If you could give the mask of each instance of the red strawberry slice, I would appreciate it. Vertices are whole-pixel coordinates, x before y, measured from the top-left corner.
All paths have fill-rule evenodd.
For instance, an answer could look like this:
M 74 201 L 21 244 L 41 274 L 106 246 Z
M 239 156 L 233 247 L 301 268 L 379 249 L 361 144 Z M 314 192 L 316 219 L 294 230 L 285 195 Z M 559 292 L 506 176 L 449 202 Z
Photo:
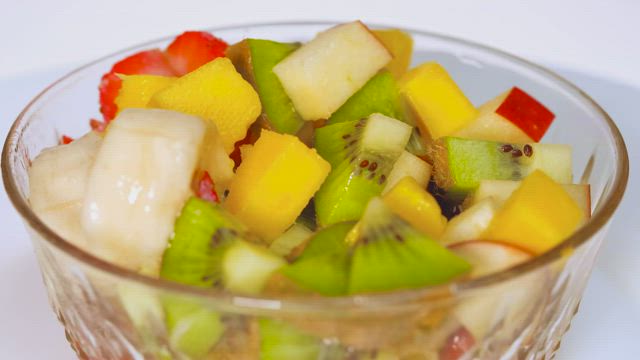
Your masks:
M 175 38 L 173 42 L 166 48 L 166 54 L 169 62 L 179 76 L 186 74 L 211 61 L 219 57 L 223 57 L 228 44 L 222 40 L 206 32 L 192 31 L 187 31 Z
M 174 76 L 175 72 L 171 67 L 164 54 L 158 49 L 154 49 L 137 53 L 126 58 L 114 64 L 110 72 L 103 76 L 99 87 L 100 97 L 100 110 L 103 115 L 105 121 L 111 121 L 115 116 L 117 112 L 117 106 L 115 103 L 115 99 L 121 86 L 121 80 L 116 74 L 132 75 L 138 74 Z
M 197 184 L 196 193 L 197 196 L 202 199 L 208 201 L 215 203 L 220 203 L 219 197 L 215 189 L 215 185 L 208 172 L 204 171 Z

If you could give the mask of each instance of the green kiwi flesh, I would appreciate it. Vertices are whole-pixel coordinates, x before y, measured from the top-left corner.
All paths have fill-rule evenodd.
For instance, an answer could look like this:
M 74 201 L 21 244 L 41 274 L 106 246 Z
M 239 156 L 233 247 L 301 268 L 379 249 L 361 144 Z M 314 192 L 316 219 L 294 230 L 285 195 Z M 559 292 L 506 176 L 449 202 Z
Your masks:
M 279 320 L 262 318 L 258 321 L 260 337 L 260 360 L 314 360 L 320 358 L 321 347 L 321 343 L 319 339 L 303 333 L 291 325 Z

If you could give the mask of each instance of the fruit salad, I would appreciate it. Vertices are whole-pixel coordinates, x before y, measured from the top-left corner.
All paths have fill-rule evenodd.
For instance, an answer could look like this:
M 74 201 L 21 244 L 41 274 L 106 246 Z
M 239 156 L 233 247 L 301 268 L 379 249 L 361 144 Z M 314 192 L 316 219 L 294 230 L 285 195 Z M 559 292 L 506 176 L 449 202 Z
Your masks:
M 269 39 L 245 39 L 232 45 L 206 32 L 188 31 L 175 38 L 165 49 L 151 49 L 125 57 L 105 73 L 98 85 L 101 119 L 90 119 L 90 131 L 74 139 L 64 134 L 58 146 L 45 150 L 33 160 L 30 170 L 30 204 L 37 215 L 63 238 L 99 258 L 138 273 L 196 287 L 249 296 L 345 297 L 402 291 L 459 282 L 501 271 L 529 260 L 557 246 L 591 218 L 590 185 L 573 183 L 571 145 L 541 142 L 554 120 L 555 114 L 525 89 L 514 86 L 481 105 L 469 100 L 451 73 L 437 62 L 413 63 L 411 35 L 397 29 L 373 30 L 357 20 L 330 28 L 304 43 L 284 43 Z M 172 351 L 181 359 L 249 358 L 272 359 L 319 359 L 320 344 L 312 326 L 270 318 L 255 318 L 240 326 L 216 312 L 178 297 L 156 298 Z M 529 306 L 526 291 L 507 299 L 488 296 L 479 301 L 463 302 L 447 310 L 439 319 L 456 319 L 432 338 L 435 359 L 456 360 L 497 327 L 517 320 L 519 306 Z M 348 359 L 403 359 L 396 346 L 355 342 L 354 347 L 340 343 L 333 349 Z M 233 337 L 240 332 L 258 343 L 234 358 Z M 132 296 L 147 296 L 121 291 L 121 303 L 133 313 Z M 499 320 L 489 313 L 507 302 L 514 311 L 504 312 Z M 525 287 L 542 281 L 536 278 L 519 283 Z

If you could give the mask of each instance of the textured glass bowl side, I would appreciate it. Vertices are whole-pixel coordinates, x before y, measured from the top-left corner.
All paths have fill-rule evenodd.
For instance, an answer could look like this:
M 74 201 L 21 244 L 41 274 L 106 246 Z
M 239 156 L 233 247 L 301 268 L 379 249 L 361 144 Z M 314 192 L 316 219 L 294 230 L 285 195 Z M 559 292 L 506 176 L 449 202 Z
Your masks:
M 5 185 L 10 197 L 29 228 L 52 304 L 65 326 L 69 339 L 81 358 L 120 359 L 140 354 L 152 359 L 160 351 L 174 351 L 162 325 L 161 313 L 149 311 L 133 315 L 124 309 L 120 288 L 131 288 L 151 299 L 169 294 L 193 300 L 224 315 L 233 338 L 225 351 L 228 356 L 252 355 L 256 339 L 252 330 L 255 317 L 283 318 L 323 339 L 327 349 L 325 358 L 332 358 L 332 349 L 343 344 L 353 351 L 381 347 L 401 356 L 435 354 L 454 323 L 449 316 L 465 302 L 491 302 L 497 297 L 518 297 L 522 287 L 531 288 L 526 295 L 532 300 L 524 304 L 504 304 L 493 316 L 506 319 L 501 326 L 484 335 L 470 352 L 485 358 L 545 358 L 556 348 L 576 309 L 609 220 L 621 198 L 628 174 L 628 162 L 622 138 L 608 116 L 580 90 L 543 69 L 498 51 L 442 36 L 413 32 L 416 51 L 414 63 L 435 59 L 444 65 L 476 106 L 515 84 L 546 103 L 558 117 L 545 141 L 571 144 L 574 148 L 576 181 L 592 184 L 593 219 L 559 248 L 527 263 L 489 277 L 437 287 L 389 294 L 332 299 L 311 297 L 251 298 L 218 292 L 200 290 L 137 275 L 103 262 L 65 242 L 42 224 L 27 207 L 29 161 L 44 148 L 55 145 L 61 134 L 78 136 L 87 130 L 87 119 L 97 112 L 97 86 L 100 76 L 117 60 L 140 49 L 165 46 L 166 40 L 141 45 L 89 64 L 55 83 L 35 99 L 18 118 L 5 143 L 2 168 Z M 290 41 L 307 40 L 330 23 L 257 25 L 213 30 L 215 34 L 231 42 L 251 37 Z

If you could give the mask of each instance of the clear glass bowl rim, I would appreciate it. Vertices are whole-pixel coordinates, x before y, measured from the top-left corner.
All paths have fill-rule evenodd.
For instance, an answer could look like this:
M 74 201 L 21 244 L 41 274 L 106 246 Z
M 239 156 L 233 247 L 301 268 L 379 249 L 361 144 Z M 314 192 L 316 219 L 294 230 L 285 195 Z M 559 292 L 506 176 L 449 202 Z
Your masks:
M 362 306 L 391 307 L 408 305 L 413 302 L 422 302 L 428 299 L 438 299 L 461 296 L 468 292 L 503 282 L 543 267 L 567 255 L 590 239 L 607 224 L 621 201 L 627 184 L 629 173 L 629 163 L 627 151 L 622 135 L 610 116 L 587 94 L 571 82 L 544 67 L 498 49 L 450 36 L 386 24 L 366 24 L 375 28 L 399 28 L 412 34 L 448 42 L 463 46 L 514 62 L 525 67 L 573 92 L 592 106 L 593 110 L 608 128 L 608 137 L 613 140 L 616 156 L 616 174 L 608 195 L 601 206 L 593 215 L 589 222 L 561 244 L 546 253 L 503 271 L 472 279 L 466 279 L 442 285 L 386 293 L 333 297 L 326 297 L 299 295 L 289 295 L 277 297 L 261 296 L 249 296 L 211 289 L 204 289 L 146 276 L 122 268 L 102 260 L 66 241 L 43 223 L 30 208 L 27 200 L 20 195 L 16 181 L 11 157 L 15 155 L 20 136 L 19 132 L 28 121 L 27 115 L 49 91 L 90 67 L 113 56 L 173 38 L 173 35 L 135 45 L 99 58 L 72 71 L 49 85 L 30 101 L 18 116 L 9 131 L 2 150 L 1 164 L 4 186 L 13 205 L 28 225 L 49 244 L 80 263 L 95 270 L 109 274 L 124 281 L 129 281 L 160 290 L 203 299 L 215 305 L 247 308 L 267 311 L 285 309 L 296 311 L 331 312 L 341 308 L 350 308 Z M 302 26 L 332 26 L 340 23 L 336 21 L 292 21 L 239 24 L 205 29 L 211 32 L 233 30 L 247 27 Z

